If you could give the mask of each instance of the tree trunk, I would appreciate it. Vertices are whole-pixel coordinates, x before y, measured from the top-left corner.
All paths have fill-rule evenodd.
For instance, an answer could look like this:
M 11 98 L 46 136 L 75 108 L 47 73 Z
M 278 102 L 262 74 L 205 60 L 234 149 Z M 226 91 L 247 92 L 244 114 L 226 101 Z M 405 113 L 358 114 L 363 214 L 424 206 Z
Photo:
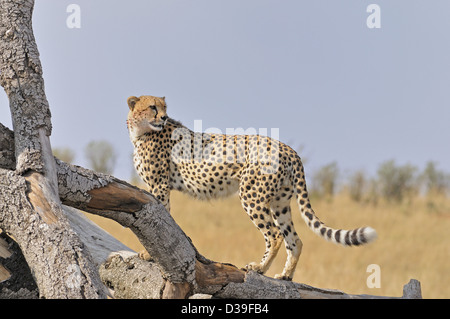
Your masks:
M 0 25 L 0 83 L 4 88 L 9 100 L 15 134 L 15 171 L 0 169 L 0 227 L 15 238 L 23 253 L 39 288 L 40 298 L 89 298 L 105 296 L 97 271 L 92 267 L 92 263 L 76 233 L 71 230 L 63 213 L 59 199 L 56 175 L 56 167 L 50 144 L 51 124 L 50 112 L 45 95 L 41 64 L 31 25 L 34 1 L 1 0 Z M 74 272 L 82 274 L 78 283 L 71 282 Z
M 0 231 L 0 299 L 15 299 L 19 298 L 32 299 L 38 298 L 39 292 L 30 270 L 16 242 L 5 233 Z

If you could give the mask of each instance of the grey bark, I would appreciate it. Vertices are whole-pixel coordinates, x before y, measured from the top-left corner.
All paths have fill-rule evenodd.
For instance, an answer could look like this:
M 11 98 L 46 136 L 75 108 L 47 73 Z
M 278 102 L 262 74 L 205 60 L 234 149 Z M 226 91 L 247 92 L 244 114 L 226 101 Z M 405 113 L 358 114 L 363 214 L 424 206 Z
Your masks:
M 138 254 L 120 242 L 111 235 L 99 227 L 91 221 L 82 213 L 78 210 L 67 206 L 62 206 L 73 230 L 77 232 L 81 239 L 92 256 L 93 262 L 95 266 L 99 271 L 100 278 L 106 287 L 109 288 L 108 295 L 115 298 L 138 299 L 157 299 L 161 298 L 161 292 L 164 287 L 165 283 L 160 267 L 156 263 L 145 261 L 138 257 Z
M 0 83 L 4 88 L 9 100 L 15 134 L 15 171 L 0 169 L 0 227 L 15 238 L 23 253 L 39 288 L 40 298 L 85 298 L 104 297 L 103 288 L 97 272 L 92 266 L 90 258 L 76 234 L 70 228 L 63 214 L 58 194 L 55 163 L 51 150 L 49 138 L 51 131 L 51 122 L 49 106 L 45 95 L 41 64 L 31 25 L 34 1 L 0 0 Z M 82 274 L 79 285 L 69 284 L 74 270 Z
M 99 269 L 100 275 L 105 284 L 113 290 L 113 297 L 123 299 L 161 299 L 161 295 L 166 283 L 158 266 L 156 263 L 144 261 L 136 255 L 127 257 L 117 254 L 112 256 L 108 261 L 101 265 Z
M 39 295 L 43 298 L 97 298 L 101 296 L 105 296 L 101 282 L 96 270 L 92 265 L 91 258 L 76 234 L 71 229 L 64 216 L 50 215 L 39 209 L 35 210 L 28 196 L 29 186 L 25 178 L 12 171 L 0 169 L 0 212 L 1 210 L 0 225 L 1 229 L 14 237 L 21 249 L 30 268 L 34 278 L 39 288 Z M 71 279 L 78 271 L 81 275 L 79 281 L 76 285 L 72 284 Z
M 422 299 L 421 286 L 419 281 L 415 279 L 411 279 L 403 288 L 403 298 L 408 299 Z
M 0 231 L 0 299 L 22 298 L 31 299 L 37 299 L 39 294 L 37 286 L 32 276 L 31 271 L 26 262 L 24 257 L 15 241 L 5 233 Z

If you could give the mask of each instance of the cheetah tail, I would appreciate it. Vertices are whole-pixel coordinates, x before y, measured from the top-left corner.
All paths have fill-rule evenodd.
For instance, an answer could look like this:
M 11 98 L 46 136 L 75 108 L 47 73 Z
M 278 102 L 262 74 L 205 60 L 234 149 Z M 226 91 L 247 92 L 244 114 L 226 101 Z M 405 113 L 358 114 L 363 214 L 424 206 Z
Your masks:
M 294 187 L 296 190 L 296 197 L 300 210 L 302 218 L 312 231 L 321 237 L 329 241 L 347 246 L 355 246 L 365 244 L 374 241 L 377 237 L 376 231 L 370 227 L 362 227 L 351 230 L 335 229 L 327 226 L 322 222 L 318 218 L 311 207 L 304 179 L 303 167 L 300 165 L 298 174 L 296 171 L 295 183 Z

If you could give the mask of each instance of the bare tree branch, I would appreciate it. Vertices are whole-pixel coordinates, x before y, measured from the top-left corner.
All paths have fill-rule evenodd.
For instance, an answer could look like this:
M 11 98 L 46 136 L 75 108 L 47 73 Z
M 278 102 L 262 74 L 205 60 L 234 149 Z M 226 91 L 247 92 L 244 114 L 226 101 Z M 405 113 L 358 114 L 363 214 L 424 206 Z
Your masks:
M 104 174 L 97 173 L 58 161 L 58 181 L 61 199 L 64 204 L 112 219 L 133 231 L 155 261 L 162 269 L 167 280 L 177 286 L 186 284 L 194 286 L 196 252 L 189 239 L 179 227 L 165 209 L 152 195 L 129 184 Z

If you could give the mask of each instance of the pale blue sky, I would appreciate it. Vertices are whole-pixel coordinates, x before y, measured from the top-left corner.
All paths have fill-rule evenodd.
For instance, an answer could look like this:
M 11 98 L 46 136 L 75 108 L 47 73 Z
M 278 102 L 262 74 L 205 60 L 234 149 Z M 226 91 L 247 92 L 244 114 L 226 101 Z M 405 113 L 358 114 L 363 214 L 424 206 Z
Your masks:
M 364 169 L 373 174 L 381 162 L 395 158 L 399 164 L 411 163 L 422 169 L 428 160 L 435 160 L 441 169 L 450 171 L 449 123 L 450 119 L 450 0 L 398 0 L 394 1 L 334 0 L 190 0 L 114 1 L 60 0 L 56 1 L 36 1 L 33 21 L 35 34 L 43 65 L 46 90 L 52 113 L 53 131 L 51 139 L 53 147 L 71 147 L 76 153 L 76 164 L 85 165 L 84 148 L 92 139 L 105 139 L 113 144 L 119 157 L 115 172 L 118 177 L 126 179 L 130 176 L 132 146 L 128 138 L 125 121 L 128 110 L 126 100 L 129 95 L 149 95 L 166 96 L 169 115 L 193 129 L 194 120 L 203 120 L 203 129 L 214 127 L 225 132 L 226 128 L 279 128 L 280 140 L 296 148 L 303 145 L 303 155 L 307 158 L 306 175 L 311 175 L 314 170 L 335 160 L 343 171 Z M 66 8 L 72 2 L 81 7 L 81 29 L 69 29 L 66 25 Z M 381 29 L 368 29 L 366 7 L 373 2 L 381 7 Z M 0 92 L 0 121 L 11 127 L 9 108 L 5 94 Z

